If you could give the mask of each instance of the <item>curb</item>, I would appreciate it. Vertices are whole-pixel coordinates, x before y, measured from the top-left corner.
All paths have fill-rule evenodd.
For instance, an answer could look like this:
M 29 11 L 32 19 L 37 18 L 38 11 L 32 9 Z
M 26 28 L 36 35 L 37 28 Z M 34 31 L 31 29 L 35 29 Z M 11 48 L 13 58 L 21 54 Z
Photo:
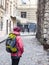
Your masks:
M 7 37 L 4 36 L 1 38 L 0 43 L 1 43 L 5 42 L 8 35 L 5 36 Z
M 4 41 L 3 39 L 0 43 L 0 44 L 6 41 L 6 38 Z
M 32 35 L 34 34 L 26 35 L 28 34 L 24 35 L 19 35 L 22 36 L 35 36 L 37 34 Z
M 37 34 L 22 34 L 24 33 L 20 34 L 20 36 L 35 36 Z M 5 42 L 7 37 L 9 36 L 7 34 L 5 38 L 5 35 L 4 37 L 1 37 L 5 39 L 0 40 L 0 44 L 1 43 Z

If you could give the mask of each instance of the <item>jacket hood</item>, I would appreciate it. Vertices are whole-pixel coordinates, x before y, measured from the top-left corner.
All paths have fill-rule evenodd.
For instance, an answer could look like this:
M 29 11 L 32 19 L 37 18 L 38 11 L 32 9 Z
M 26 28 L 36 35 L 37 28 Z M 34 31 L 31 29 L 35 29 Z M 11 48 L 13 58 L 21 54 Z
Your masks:
M 21 31 L 20 27 L 16 27 L 12 29 L 14 30 L 13 31 L 21 32 L 19 31 Z

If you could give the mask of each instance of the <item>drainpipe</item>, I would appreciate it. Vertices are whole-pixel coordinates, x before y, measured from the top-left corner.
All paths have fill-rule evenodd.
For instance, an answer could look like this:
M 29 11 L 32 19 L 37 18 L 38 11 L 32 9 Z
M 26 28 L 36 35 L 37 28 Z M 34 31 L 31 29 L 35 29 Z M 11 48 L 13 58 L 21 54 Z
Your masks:
M 8 21 L 7 19 L 6 26 L 6 34 L 8 34 Z

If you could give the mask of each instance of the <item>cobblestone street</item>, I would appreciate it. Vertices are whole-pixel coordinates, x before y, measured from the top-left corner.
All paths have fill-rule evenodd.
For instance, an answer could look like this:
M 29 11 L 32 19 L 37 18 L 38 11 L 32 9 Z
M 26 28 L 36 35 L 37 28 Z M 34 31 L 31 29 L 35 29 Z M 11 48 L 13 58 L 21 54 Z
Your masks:
M 20 61 L 19 65 L 49 65 L 49 53 L 45 51 L 44 50 L 42 45 L 40 45 L 40 44 L 34 36 L 22 36 L 22 37 L 24 44 L 24 52 L 20 60 Z M 11 65 L 11 61 L 10 54 L 6 52 L 5 47 L 5 42 L 1 44 L 0 45 L 0 65 Z

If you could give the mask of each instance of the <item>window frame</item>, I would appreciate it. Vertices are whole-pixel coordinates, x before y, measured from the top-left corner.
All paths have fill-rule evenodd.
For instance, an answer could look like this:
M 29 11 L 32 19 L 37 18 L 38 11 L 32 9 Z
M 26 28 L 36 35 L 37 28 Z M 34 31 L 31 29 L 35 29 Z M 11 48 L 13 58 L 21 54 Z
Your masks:
M 26 18 L 27 16 L 27 12 L 21 12 L 21 16 L 22 18 Z

